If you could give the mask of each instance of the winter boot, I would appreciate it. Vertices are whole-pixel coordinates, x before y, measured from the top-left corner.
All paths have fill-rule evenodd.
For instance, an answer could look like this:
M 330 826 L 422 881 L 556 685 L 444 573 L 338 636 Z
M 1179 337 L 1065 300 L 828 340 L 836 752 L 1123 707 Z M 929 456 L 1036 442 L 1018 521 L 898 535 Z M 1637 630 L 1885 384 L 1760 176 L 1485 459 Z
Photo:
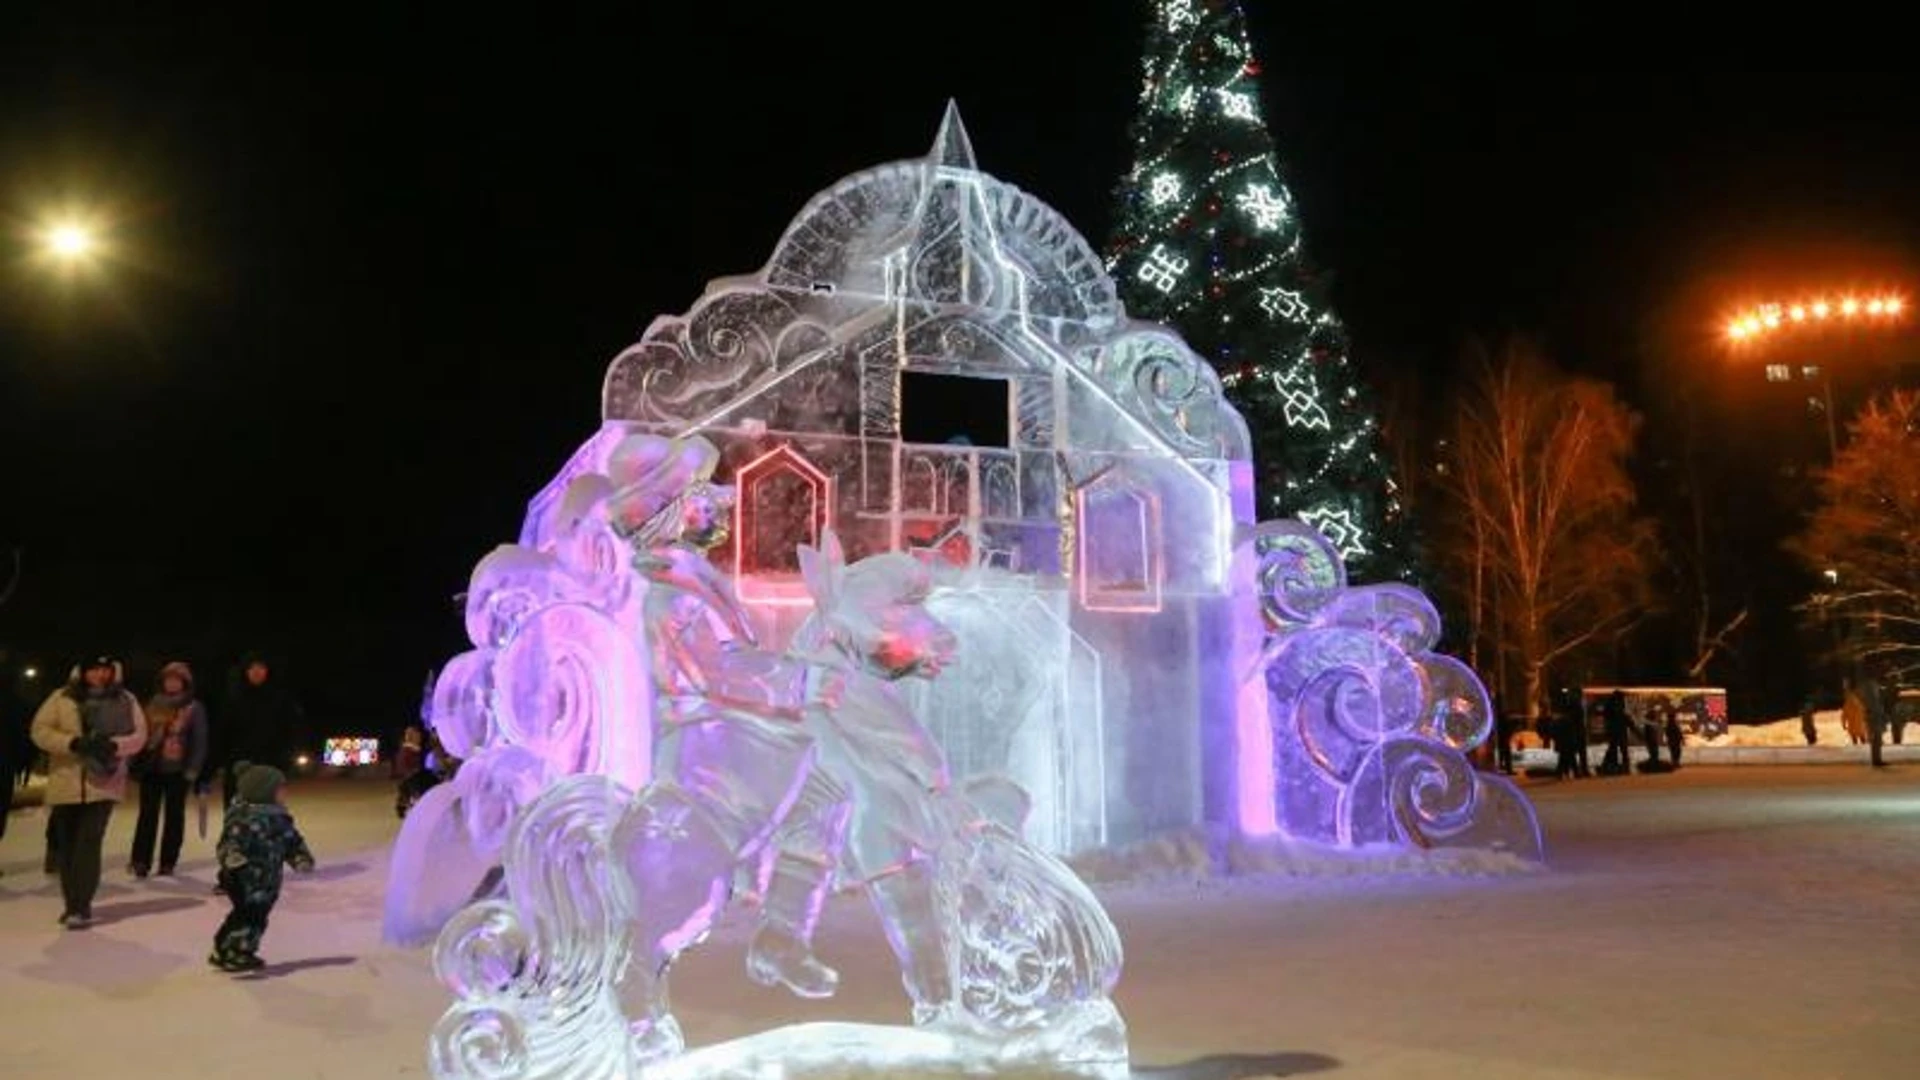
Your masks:
M 832 877 L 829 864 L 780 852 L 775 858 L 763 892 L 764 899 L 760 923 L 749 947 L 746 963 L 749 978 L 764 986 L 784 985 L 801 998 L 823 998 L 831 996 L 837 987 L 839 974 L 813 956 L 811 942 Z

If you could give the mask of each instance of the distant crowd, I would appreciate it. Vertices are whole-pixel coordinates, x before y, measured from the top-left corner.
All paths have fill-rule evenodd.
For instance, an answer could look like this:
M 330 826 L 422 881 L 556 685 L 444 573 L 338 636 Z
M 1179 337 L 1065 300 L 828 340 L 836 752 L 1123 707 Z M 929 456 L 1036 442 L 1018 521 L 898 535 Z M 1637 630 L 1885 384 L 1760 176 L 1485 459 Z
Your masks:
M 1624 691 L 1614 689 L 1599 704 L 1606 753 L 1597 769 L 1590 764 L 1591 733 L 1587 706 L 1578 690 L 1567 688 L 1556 692 L 1537 723 L 1536 733 L 1543 746 L 1557 752 L 1553 772 L 1557 778 L 1577 778 L 1675 771 L 1682 765 L 1686 739 L 1678 711 L 1670 701 L 1655 698 L 1638 721 L 1629 712 Z M 1852 745 L 1868 745 L 1872 767 L 1884 767 L 1883 748 L 1890 733 L 1894 744 L 1900 745 L 1908 717 L 1900 708 L 1900 686 L 1867 673 L 1847 680 L 1843 689 L 1842 724 Z M 1524 724 L 1500 711 L 1497 700 L 1494 704 L 1496 719 L 1493 753 L 1496 767 L 1503 773 L 1514 773 L 1513 743 Z M 1801 712 L 1801 730 L 1808 747 L 1818 744 L 1815 698 L 1807 696 Z M 1632 759 L 1631 743 L 1637 739 L 1646 756 L 1636 764 Z
M 184 661 L 165 664 L 144 704 L 126 687 L 124 666 L 111 654 L 94 654 L 74 666 L 67 680 L 34 709 L 13 694 L 0 694 L 0 776 L 7 778 L 6 798 L 0 798 L 0 836 L 4 836 L 13 787 L 25 783 L 37 760 L 45 761 L 45 873 L 59 877 L 63 907 L 58 924 L 73 931 L 94 923 L 93 903 L 102 873 L 104 839 L 114 809 L 135 787 L 139 810 L 125 868 L 134 879 L 174 875 L 185 839 L 188 797 L 198 800 L 198 832 L 206 837 L 208 797 L 217 779 L 222 801 L 222 827 L 216 847 L 216 891 L 227 896 L 232 910 L 217 932 L 209 963 L 229 972 L 255 970 L 264 964 L 256 949 L 279 890 L 282 867 L 311 868 L 312 857 L 281 801 L 281 790 L 306 727 L 299 704 L 276 682 L 264 657 L 247 657 L 216 714 L 200 700 L 192 670 Z

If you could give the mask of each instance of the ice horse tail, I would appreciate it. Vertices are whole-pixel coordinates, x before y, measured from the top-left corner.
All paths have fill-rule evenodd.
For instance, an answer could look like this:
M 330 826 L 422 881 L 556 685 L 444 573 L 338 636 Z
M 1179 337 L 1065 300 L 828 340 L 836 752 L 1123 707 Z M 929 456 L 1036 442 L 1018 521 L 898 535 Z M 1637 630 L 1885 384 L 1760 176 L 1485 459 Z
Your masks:
M 633 897 L 623 877 L 605 872 L 610 835 L 633 798 L 627 790 L 605 777 L 588 775 L 559 780 L 515 819 L 503 854 L 509 899 L 472 904 L 449 921 L 434 947 L 435 976 L 458 998 L 438 1022 L 428 1045 L 433 1076 L 450 1080 L 625 1080 L 633 1067 L 628 1026 L 616 989 L 630 957 Z

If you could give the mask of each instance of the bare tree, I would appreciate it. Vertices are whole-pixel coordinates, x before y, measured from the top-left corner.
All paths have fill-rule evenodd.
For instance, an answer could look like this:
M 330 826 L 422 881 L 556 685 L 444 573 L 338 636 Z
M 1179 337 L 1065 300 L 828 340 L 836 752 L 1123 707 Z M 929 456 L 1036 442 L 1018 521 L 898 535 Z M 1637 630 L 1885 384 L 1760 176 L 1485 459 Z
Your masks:
M 1845 624 L 1842 660 L 1907 673 L 1920 667 L 1920 391 L 1896 390 L 1870 402 L 1850 426 L 1850 439 L 1821 480 L 1819 504 L 1805 532 L 1789 542 L 1789 549 L 1829 585 L 1812 607 Z
M 1634 441 L 1635 419 L 1607 383 L 1561 374 L 1527 343 L 1509 342 L 1494 356 L 1478 356 L 1462 399 L 1453 411 L 1442 490 L 1448 526 L 1436 532 L 1435 547 L 1464 591 L 1470 621 L 1495 655 L 1517 667 L 1528 716 L 1537 714 L 1550 668 L 1591 645 L 1614 641 L 1650 608 L 1648 577 L 1654 530 L 1635 510 L 1635 488 L 1626 466 Z

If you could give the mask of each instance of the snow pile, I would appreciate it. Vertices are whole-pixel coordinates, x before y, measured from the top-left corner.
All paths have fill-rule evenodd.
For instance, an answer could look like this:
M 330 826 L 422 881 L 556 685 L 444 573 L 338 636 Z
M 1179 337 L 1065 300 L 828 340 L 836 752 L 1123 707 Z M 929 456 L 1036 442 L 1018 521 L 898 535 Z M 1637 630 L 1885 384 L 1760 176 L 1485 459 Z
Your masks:
M 1690 737 L 1687 744 L 1713 747 L 1806 747 L 1806 740 L 1798 716 L 1763 724 L 1731 726 L 1725 734 L 1705 740 Z M 1847 746 L 1850 741 L 1843 727 L 1840 710 L 1827 710 L 1815 713 L 1817 744 L 1823 746 Z
M 1068 859 L 1071 868 L 1091 885 L 1114 885 L 1205 880 L 1262 875 L 1317 878 L 1396 875 L 1464 877 L 1505 876 L 1540 872 L 1544 867 L 1509 852 L 1472 849 L 1418 849 L 1382 844 L 1343 849 L 1279 835 L 1257 838 L 1234 836 L 1222 828 L 1194 827 L 1161 833 L 1133 844 L 1091 851 Z

